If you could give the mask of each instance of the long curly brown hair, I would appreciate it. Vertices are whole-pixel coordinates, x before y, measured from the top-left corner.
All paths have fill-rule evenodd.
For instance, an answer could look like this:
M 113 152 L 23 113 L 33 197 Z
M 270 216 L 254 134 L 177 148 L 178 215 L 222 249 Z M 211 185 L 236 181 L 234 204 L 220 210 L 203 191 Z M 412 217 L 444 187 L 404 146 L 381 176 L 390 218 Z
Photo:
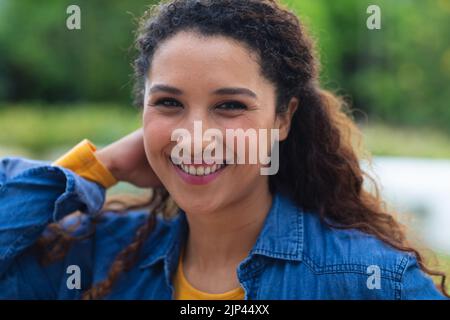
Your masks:
M 313 42 L 297 16 L 286 7 L 274 0 L 170 0 L 152 6 L 143 16 L 137 34 L 136 47 L 139 52 L 134 64 L 135 76 L 135 100 L 138 106 L 143 106 L 144 81 L 152 62 L 152 57 L 160 43 L 182 30 L 193 31 L 206 36 L 222 35 L 239 41 L 253 52 L 257 51 L 262 74 L 275 85 L 277 94 L 276 113 L 284 113 L 292 97 L 297 97 L 301 103 L 293 117 L 289 137 L 280 143 L 280 165 L 278 174 L 269 177 L 270 192 L 284 192 L 301 208 L 318 213 L 323 222 L 337 228 L 355 228 L 375 236 L 398 250 L 414 253 L 422 270 L 430 275 L 441 277 L 440 290 L 447 296 L 444 273 L 429 269 L 425 264 L 423 255 L 411 245 L 404 227 L 393 216 L 380 197 L 376 183 L 360 166 L 360 160 L 368 157 L 361 143 L 360 134 L 344 101 L 332 93 L 321 88 L 318 81 L 320 68 Z M 176 213 L 176 207 L 165 189 L 153 191 L 150 197 L 137 200 L 121 197 L 107 200 L 102 212 L 111 210 L 122 212 L 133 209 L 149 207 L 148 221 L 137 231 L 134 241 L 120 252 L 111 266 L 107 278 L 84 292 L 83 299 L 99 299 L 109 294 L 117 278 L 132 267 L 140 248 L 155 225 L 155 215 L 160 212 L 166 216 Z M 60 258 L 75 239 L 57 225 L 52 225 L 53 237 L 40 238 L 39 244 L 43 247 L 52 249 L 44 257 Z M 372 191 L 367 191 L 363 186 L 364 180 L 372 182 Z

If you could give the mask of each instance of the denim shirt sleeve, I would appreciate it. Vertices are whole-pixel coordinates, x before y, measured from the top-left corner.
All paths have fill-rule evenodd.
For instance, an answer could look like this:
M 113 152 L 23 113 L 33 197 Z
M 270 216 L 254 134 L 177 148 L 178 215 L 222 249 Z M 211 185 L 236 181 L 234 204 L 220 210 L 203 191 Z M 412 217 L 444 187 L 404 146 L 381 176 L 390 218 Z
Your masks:
M 9 284 L 12 270 L 11 266 L 19 256 L 35 243 L 49 223 L 56 222 L 73 212 L 79 210 L 89 215 L 97 214 L 103 205 L 105 197 L 105 189 L 98 184 L 87 180 L 64 168 L 52 165 L 47 162 L 31 160 L 15 157 L 0 158 L 0 291 L 2 296 L 8 297 L 8 290 L 13 290 Z M 27 279 L 14 279 L 15 283 L 22 281 L 31 282 L 35 280 L 31 277 Z
M 409 260 L 404 270 L 402 278 L 401 287 L 401 300 L 438 300 L 445 299 L 445 297 L 437 288 L 430 277 L 422 271 L 416 259 L 412 254 L 408 254 Z

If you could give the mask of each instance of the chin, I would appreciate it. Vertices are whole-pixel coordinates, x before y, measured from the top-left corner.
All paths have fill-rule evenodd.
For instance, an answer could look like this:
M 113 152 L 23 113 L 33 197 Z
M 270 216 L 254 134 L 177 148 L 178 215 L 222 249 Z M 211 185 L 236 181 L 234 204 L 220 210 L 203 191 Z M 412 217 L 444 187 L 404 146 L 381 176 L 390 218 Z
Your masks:
M 200 195 L 196 194 L 197 195 L 189 194 L 184 194 L 174 198 L 179 207 L 185 211 L 194 214 L 199 215 L 210 214 L 216 212 L 218 208 L 222 207 L 224 202 L 218 199 L 213 199 L 207 194 Z

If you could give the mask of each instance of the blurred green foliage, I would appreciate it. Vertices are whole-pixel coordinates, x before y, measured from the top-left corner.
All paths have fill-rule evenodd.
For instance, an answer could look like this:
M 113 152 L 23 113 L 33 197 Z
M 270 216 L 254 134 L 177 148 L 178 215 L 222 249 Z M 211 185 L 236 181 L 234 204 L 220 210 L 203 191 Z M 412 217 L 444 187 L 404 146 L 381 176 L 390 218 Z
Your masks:
M 137 24 L 137 20 L 154 0 L 129 0 L 125 1 L 51 0 L 36 1 L 32 0 L 0 0 L 0 100 L 13 101 L 35 100 L 49 102 L 100 101 L 129 102 L 131 89 L 131 63 L 133 59 L 133 34 Z M 66 20 L 69 16 L 65 11 L 70 4 L 77 4 L 81 9 L 81 30 L 67 30 Z
M 318 0 L 283 0 L 301 16 L 303 21 L 317 40 L 323 68 L 322 82 L 328 87 L 351 97 L 353 106 L 369 115 L 370 119 L 394 125 L 400 124 L 414 126 L 437 126 L 450 134 L 450 0 L 342 0 L 338 1 Z M 369 5 L 378 5 L 381 10 L 381 30 L 369 30 L 366 26 L 366 21 L 369 15 L 366 11 Z
M 321 78 L 324 86 L 348 97 L 357 111 L 354 115 L 362 122 L 367 114 L 371 123 L 383 123 L 393 126 L 436 127 L 450 134 L 450 91 L 448 87 L 450 75 L 450 0 L 342 0 L 338 1 L 320 0 L 280 0 L 297 12 L 316 40 L 323 69 Z M 82 103 L 110 103 L 128 108 L 131 100 L 132 69 L 130 65 L 136 52 L 132 49 L 137 20 L 148 6 L 157 2 L 150 0 L 68 1 L 0 0 L 0 99 L 4 107 L 22 103 L 42 105 L 52 103 L 57 109 Z M 81 30 L 67 30 L 66 25 L 66 9 L 69 4 L 78 4 L 81 8 Z M 368 30 L 365 23 L 369 15 L 366 11 L 370 4 L 380 5 L 382 16 L 382 30 Z
M 450 139 L 449 135 L 444 133 L 440 130 L 435 128 L 418 127 L 418 128 L 399 126 L 390 126 L 380 123 L 368 125 L 362 127 L 364 142 L 368 149 L 374 154 L 378 156 L 406 156 L 413 157 L 450 159 Z
M 0 106 L 0 127 L 2 131 L 0 135 L 0 145 L 5 151 L 0 150 L 0 157 L 8 153 L 12 154 L 29 156 L 33 158 L 51 158 L 48 153 L 60 148 L 68 149 L 78 143 L 84 138 L 88 138 L 99 146 L 107 144 L 137 129 L 141 125 L 140 112 L 134 107 L 125 108 L 121 105 L 107 104 L 51 105 L 34 104 L 30 105 L 18 104 L 11 107 Z

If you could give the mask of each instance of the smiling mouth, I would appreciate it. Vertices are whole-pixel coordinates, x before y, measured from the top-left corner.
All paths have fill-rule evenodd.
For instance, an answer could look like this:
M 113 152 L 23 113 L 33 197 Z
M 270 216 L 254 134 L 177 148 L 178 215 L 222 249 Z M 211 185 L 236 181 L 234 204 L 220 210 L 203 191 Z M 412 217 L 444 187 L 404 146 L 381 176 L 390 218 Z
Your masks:
M 223 169 L 227 166 L 227 164 L 197 165 L 187 164 L 183 164 L 183 163 L 178 165 L 176 164 L 170 159 L 171 163 L 175 166 L 177 167 L 185 173 L 190 175 L 193 176 L 207 176 L 217 172 Z

